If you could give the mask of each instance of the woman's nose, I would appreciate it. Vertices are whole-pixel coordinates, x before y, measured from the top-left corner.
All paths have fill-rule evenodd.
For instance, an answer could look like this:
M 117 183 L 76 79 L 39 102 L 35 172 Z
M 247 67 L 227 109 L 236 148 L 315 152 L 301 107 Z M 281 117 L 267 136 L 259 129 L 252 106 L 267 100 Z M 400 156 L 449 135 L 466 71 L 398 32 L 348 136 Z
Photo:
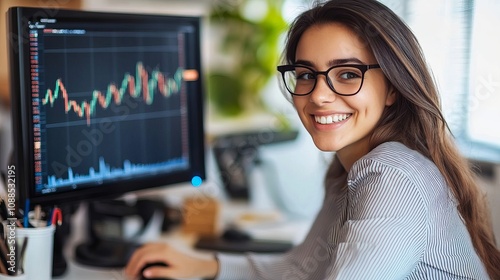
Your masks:
M 316 84 L 313 90 L 310 94 L 310 101 L 318 104 L 319 105 L 323 103 L 328 103 L 333 102 L 336 98 L 336 94 L 330 87 L 327 80 L 327 77 L 323 75 L 318 75 L 317 78 Z

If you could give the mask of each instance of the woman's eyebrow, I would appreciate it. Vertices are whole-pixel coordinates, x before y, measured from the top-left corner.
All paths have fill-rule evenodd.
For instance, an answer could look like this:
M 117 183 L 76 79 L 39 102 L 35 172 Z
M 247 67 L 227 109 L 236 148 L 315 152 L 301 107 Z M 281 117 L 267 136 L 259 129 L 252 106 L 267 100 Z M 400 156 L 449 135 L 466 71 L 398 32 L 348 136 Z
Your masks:
M 306 60 L 296 60 L 294 64 L 297 64 L 307 66 L 313 67 L 315 65 L 311 62 Z
M 346 58 L 334 59 L 330 60 L 327 62 L 327 66 L 330 67 L 337 65 L 350 64 L 366 64 L 359 59 L 354 57 L 349 57 L 351 58 Z M 314 67 L 315 66 L 311 61 L 305 60 L 296 60 L 294 64 L 298 64 L 306 66 Z
M 351 58 L 333 59 L 329 61 L 328 62 L 328 66 L 332 66 L 346 64 L 366 64 L 359 59 L 354 57 L 349 57 Z

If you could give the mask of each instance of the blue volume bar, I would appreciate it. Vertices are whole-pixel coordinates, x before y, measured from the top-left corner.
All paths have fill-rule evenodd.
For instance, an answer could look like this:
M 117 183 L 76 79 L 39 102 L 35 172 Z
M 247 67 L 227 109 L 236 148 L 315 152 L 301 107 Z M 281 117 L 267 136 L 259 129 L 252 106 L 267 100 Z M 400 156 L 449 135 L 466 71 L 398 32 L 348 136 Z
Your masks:
M 58 178 L 55 176 L 48 176 L 48 180 L 46 188 L 52 188 L 71 185 L 74 185 L 88 182 L 126 177 L 133 175 L 158 173 L 184 169 L 188 168 L 189 163 L 187 158 L 176 158 L 164 162 L 147 164 L 133 164 L 128 160 L 124 160 L 122 168 L 114 168 L 105 162 L 104 157 L 99 157 L 98 172 L 92 167 L 89 168 L 88 174 L 81 175 L 73 172 L 72 168 L 68 168 L 68 179 Z M 198 177 L 200 182 L 201 185 L 201 178 Z

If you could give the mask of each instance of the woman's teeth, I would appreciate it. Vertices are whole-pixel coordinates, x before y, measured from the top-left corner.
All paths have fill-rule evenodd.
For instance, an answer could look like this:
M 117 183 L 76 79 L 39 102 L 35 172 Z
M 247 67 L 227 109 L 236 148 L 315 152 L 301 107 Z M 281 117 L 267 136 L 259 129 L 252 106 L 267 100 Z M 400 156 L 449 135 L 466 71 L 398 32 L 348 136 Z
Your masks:
M 351 116 L 353 114 L 333 114 L 335 115 L 323 116 L 315 116 L 315 121 L 318 123 L 322 124 L 326 124 L 337 123 L 345 120 Z

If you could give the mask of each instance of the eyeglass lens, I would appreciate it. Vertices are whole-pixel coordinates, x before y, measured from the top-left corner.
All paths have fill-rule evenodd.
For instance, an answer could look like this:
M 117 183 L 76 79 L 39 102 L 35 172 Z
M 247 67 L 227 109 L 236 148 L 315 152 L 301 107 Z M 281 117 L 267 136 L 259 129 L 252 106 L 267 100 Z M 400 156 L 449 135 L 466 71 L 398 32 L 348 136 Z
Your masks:
M 344 95 L 351 95 L 356 93 L 360 90 L 363 80 L 363 71 L 355 67 L 343 66 L 331 68 L 330 69 L 327 74 L 328 80 L 327 82 L 330 88 L 336 93 Z M 318 79 L 318 76 L 323 73 L 318 73 L 306 67 L 297 66 L 292 70 L 286 71 L 284 74 L 284 81 L 287 88 L 291 93 L 298 95 L 306 95 L 313 91 Z

